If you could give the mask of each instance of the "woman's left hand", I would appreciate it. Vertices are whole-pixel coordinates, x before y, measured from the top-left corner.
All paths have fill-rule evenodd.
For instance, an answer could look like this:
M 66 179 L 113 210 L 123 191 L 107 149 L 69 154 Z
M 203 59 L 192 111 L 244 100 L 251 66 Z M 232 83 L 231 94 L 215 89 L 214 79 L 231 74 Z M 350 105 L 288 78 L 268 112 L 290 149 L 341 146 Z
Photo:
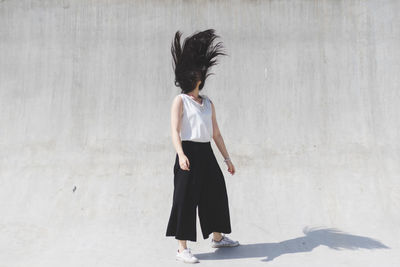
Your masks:
M 232 173 L 230 174 L 233 175 L 234 175 L 235 171 L 235 168 L 233 164 L 229 159 L 228 161 L 226 161 L 227 166 L 228 164 L 228 172 Z

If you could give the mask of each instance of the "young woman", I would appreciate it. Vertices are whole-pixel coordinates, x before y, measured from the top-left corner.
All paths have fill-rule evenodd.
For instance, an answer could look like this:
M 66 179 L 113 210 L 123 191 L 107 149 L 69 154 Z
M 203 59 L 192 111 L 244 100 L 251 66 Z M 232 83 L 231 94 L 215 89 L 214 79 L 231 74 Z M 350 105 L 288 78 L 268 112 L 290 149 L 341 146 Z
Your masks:
M 174 236 L 178 241 L 178 247 L 176 259 L 189 263 L 200 262 L 187 247 L 186 240 L 196 241 L 196 210 L 197 206 L 203 238 L 207 239 L 212 232 L 214 234 L 210 244 L 213 248 L 239 246 L 239 241 L 234 241 L 224 235 L 231 232 L 228 198 L 224 177 L 211 147 L 211 140 L 213 138 L 225 161 L 232 176 L 235 172 L 235 167 L 230 159 L 217 123 L 215 106 L 208 96 L 198 93 L 204 87 L 205 81 L 208 76 L 207 71 L 211 66 L 216 64 L 215 56 L 227 54 L 220 52 L 221 42 L 212 47 L 213 40 L 218 37 L 213 29 L 204 31 L 196 33 L 185 39 L 181 48 L 180 42 L 181 32 L 176 32 L 171 51 L 174 61 L 175 85 L 181 88 L 181 93 L 174 98 L 171 109 L 171 131 L 173 144 L 176 150 L 175 164 L 173 168 L 174 178 L 174 186 L 173 201 L 167 228 L 166 236 Z

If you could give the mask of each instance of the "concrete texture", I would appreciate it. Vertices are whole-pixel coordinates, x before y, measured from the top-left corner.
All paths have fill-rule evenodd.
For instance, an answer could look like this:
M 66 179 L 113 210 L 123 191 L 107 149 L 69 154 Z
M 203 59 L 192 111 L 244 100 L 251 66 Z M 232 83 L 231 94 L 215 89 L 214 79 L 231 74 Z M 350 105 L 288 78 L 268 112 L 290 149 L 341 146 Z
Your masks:
M 220 64 L 214 67 L 204 90 L 215 103 L 219 125 L 237 173 L 230 176 L 215 143 L 213 148 L 225 176 L 229 197 L 233 232 L 228 236 L 241 242 L 241 247 L 215 250 L 209 247 L 210 239 L 202 240 L 198 220 L 197 241 L 187 243 L 205 266 L 341 266 L 398 266 L 400 259 L 400 163 L 400 77 L 400 1 L 310 1 L 67 1 L 22 1 L 2 0 L 0 6 L 0 267 L 95 266 L 174 266 L 177 243 L 173 237 L 164 237 L 172 201 L 174 150 L 170 135 L 170 106 L 179 89 L 174 86 L 170 46 L 175 30 L 182 30 L 185 37 L 197 30 L 212 28 L 221 36 L 229 56 L 220 58 Z

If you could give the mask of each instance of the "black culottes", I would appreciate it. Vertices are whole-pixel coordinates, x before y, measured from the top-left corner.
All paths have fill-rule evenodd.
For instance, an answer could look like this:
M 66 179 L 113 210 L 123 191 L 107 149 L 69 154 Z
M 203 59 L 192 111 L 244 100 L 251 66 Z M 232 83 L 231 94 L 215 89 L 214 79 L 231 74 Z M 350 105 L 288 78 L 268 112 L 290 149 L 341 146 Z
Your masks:
M 212 149 L 210 142 L 197 142 L 189 140 L 182 140 L 183 153 L 189 158 L 189 170 L 184 170 L 180 168 L 178 154 L 176 154 L 173 171 L 174 175 L 174 186 L 172 206 L 166 232 L 166 236 L 175 236 L 175 239 L 184 240 L 196 241 L 196 210 L 197 206 L 203 238 L 207 239 L 212 232 L 231 233 L 231 227 L 227 191 L 224 177 Z

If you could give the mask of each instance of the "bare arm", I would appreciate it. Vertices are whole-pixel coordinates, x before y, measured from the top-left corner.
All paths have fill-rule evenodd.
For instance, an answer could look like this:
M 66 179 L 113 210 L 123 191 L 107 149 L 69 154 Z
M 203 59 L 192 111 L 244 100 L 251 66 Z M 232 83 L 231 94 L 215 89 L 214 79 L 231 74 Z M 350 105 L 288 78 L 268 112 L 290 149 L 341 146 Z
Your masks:
M 224 158 L 225 159 L 229 157 L 222 135 L 219 129 L 216 117 L 216 113 L 214 104 L 211 101 L 212 109 L 212 116 L 213 134 L 213 139 L 221 153 Z
M 173 144 L 176 151 L 180 157 L 183 153 L 182 145 L 179 133 L 180 133 L 182 116 L 183 108 L 182 100 L 178 94 L 174 99 L 171 108 L 171 135 Z
M 173 144 L 177 154 L 178 154 L 179 158 L 179 164 L 181 169 L 185 170 L 189 170 L 190 165 L 189 161 L 187 157 L 184 153 L 182 146 L 182 142 L 180 136 L 180 132 L 183 113 L 183 105 L 181 97 L 178 94 L 174 99 L 171 108 L 171 135 Z
M 213 103 L 211 101 L 212 109 L 212 116 L 213 134 L 213 138 L 217 146 L 224 158 L 225 159 L 229 158 L 229 155 L 225 146 L 225 144 L 221 133 L 219 129 L 216 117 L 216 113 L 215 108 Z M 231 160 L 225 161 L 228 166 L 228 170 L 231 174 L 231 175 L 235 174 L 235 168 Z

